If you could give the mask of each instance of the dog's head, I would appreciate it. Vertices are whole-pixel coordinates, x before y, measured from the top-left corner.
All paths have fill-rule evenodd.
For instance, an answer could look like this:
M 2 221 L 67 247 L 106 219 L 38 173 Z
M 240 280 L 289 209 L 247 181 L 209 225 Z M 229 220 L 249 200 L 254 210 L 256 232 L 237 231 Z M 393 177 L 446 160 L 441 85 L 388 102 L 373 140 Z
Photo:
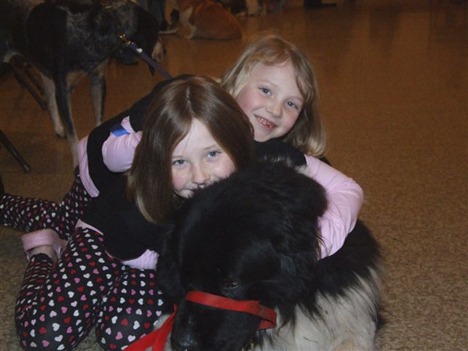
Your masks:
M 293 301 L 300 301 L 313 279 L 311 268 L 319 257 L 319 237 L 317 233 L 317 218 L 325 211 L 326 201 L 323 189 L 320 185 L 284 164 L 265 162 L 234 174 L 230 177 L 211 186 L 197 194 L 181 212 L 175 231 L 162 255 L 158 264 L 159 284 L 168 297 L 172 298 L 178 306 L 171 338 L 172 347 L 177 350 L 230 351 L 240 351 L 256 334 L 261 318 L 251 314 L 210 307 L 185 300 L 185 294 L 190 291 L 199 291 L 236 300 L 254 300 L 265 306 L 278 310 L 284 320 L 293 317 Z

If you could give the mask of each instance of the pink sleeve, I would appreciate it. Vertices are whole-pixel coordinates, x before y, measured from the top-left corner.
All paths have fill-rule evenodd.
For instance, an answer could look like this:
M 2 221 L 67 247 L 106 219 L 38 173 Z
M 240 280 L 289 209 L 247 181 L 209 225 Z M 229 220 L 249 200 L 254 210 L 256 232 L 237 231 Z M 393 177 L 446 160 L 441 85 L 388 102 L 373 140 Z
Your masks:
M 322 258 L 332 255 L 341 248 L 347 236 L 355 226 L 363 201 L 363 189 L 352 179 L 323 162 L 311 156 L 306 156 L 307 166 L 306 175 L 314 179 L 325 188 L 328 202 L 327 210 L 319 220 L 319 224 L 323 242 L 321 249 L 321 254 Z
M 147 269 L 151 269 L 155 270 L 157 265 L 158 257 L 159 255 L 154 251 L 147 249 L 141 256 L 131 260 L 122 261 L 124 264 L 133 268 L 141 269 L 142 270 Z
M 137 132 L 133 131 L 127 118 L 122 121 L 122 126 L 127 132 L 127 134 L 119 135 L 110 134 L 109 138 L 104 143 L 102 149 L 103 160 L 105 165 L 113 172 L 123 172 L 128 170 L 132 163 L 136 147 L 139 143 L 141 139 L 141 131 Z

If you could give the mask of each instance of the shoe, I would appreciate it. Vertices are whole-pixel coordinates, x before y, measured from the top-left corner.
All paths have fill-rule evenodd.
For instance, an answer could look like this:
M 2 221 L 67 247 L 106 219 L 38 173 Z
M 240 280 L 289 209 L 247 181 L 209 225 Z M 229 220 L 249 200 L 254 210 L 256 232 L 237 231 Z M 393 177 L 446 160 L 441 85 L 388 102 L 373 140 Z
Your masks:
M 58 235 L 54 230 L 50 229 L 44 229 L 31 232 L 22 236 L 21 239 L 23 244 L 23 248 L 25 253 L 28 260 L 30 260 L 31 256 L 31 251 L 35 248 L 42 246 L 52 246 L 56 254 L 56 256 L 58 259 L 61 255 L 62 250 L 67 246 L 68 241 L 60 239 Z

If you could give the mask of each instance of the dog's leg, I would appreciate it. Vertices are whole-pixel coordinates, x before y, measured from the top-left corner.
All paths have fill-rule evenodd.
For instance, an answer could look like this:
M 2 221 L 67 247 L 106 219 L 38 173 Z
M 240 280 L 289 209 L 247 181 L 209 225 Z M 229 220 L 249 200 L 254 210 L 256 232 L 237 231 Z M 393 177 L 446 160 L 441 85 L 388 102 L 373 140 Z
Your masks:
M 72 114 L 70 103 L 70 92 L 68 88 L 67 78 L 60 76 L 55 79 L 55 96 L 59 114 L 62 122 L 65 128 L 67 138 L 70 148 L 72 154 L 73 162 L 74 167 L 78 165 L 78 139 L 73 119 Z
M 158 39 L 155 45 L 151 54 L 151 56 L 155 61 L 159 63 L 163 62 L 164 59 L 166 54 L 166 50 L 162 41 L 158 38 Z
M 41 73 L 40 74 L 42 79 L 45 97 L 47 102 L 48 111 L 51 119 L 53 123 L 55 132 L 58 137 L 64 138 L 66 135 L 63 125 L 61 122 L 56 101 L 55 92 L 55 85 L 52 79 L 49 78 Z
M 104 112 L 104 106 L 106 94 L 106 82 L 104 72 L 108 62 L 107 60 L 102 63 L 94 70 L 89 74 L 90 86 L 90 92 L 92 100 L 93 108 L 95 113 L 96 121 L 96 127 L 102 123 Z

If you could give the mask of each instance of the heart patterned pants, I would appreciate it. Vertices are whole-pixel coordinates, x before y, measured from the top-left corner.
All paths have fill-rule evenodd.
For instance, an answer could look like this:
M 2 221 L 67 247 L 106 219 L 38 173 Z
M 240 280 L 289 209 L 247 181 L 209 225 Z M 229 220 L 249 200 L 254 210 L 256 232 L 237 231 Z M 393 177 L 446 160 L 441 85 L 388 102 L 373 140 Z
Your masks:
M 127 266 L 107 254 L 104 248 L 102 234 L 87 228 L 76 228 L 61 258 L 54 264 L 48 256 L 41 254 L 33 256 L 25 273 L 24 281 L 16 303 L 16 326 L 21 346 L 27 350 L 72 350 L 95 328 L 97 342 L 106 350 L 119 350 L 154 329 L 160 315 L 168 311 L 168 307 L 156 286 L 154 270 L 141 270 Z
M 84 187 L 79 176 L 77 176 L 70 190 L 60 203 L 39 199 L 31 198 L 8 194 L 0 195 L 0 224 L 25 232 L 29 232 L 42 229 L 52 229 L 56 231 L 62 239 L 68 240 L 77 222 L 82 216 L 83 212 L 90 202 L 91 197 L 87 192 Z

